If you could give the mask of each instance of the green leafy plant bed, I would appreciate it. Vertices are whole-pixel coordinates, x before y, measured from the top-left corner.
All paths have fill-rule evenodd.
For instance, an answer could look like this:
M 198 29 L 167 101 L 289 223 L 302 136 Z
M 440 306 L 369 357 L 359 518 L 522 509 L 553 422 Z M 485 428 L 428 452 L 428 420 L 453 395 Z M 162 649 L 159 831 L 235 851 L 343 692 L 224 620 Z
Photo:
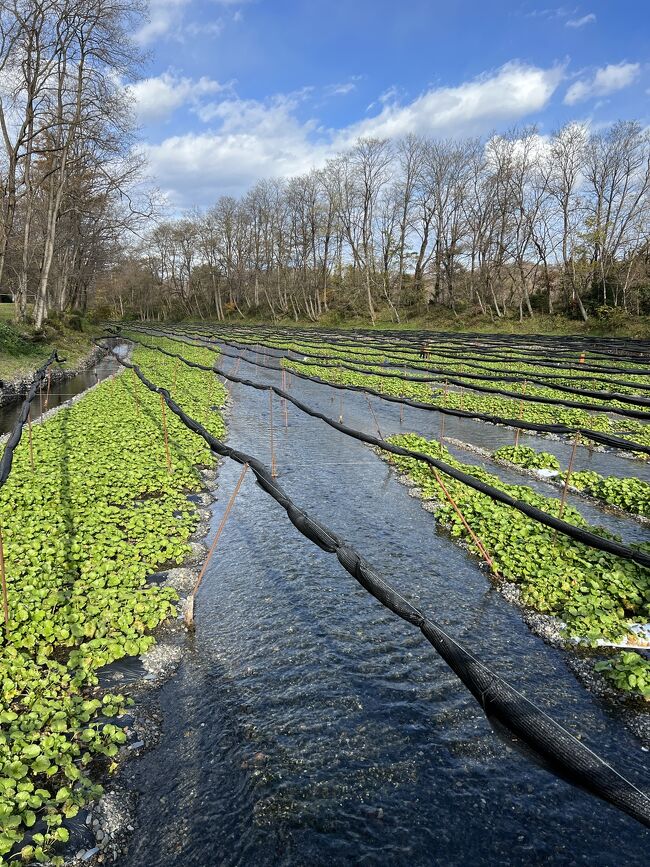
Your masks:
M 541 469 L 560 470 L 560 463 L 556 456 L 546 452 L 537 452 L 532 448 L 525 446 L 503 446 L 496 450 L 492 456 L 495 459 L 511 463 L 526 469 Z
M 580 492 L 601 502 L 636 516 L 650 519 L 650 484 L 635 477 L 605 477 L 593 471 L 575 471 L 570 475 L 569 486 Z M 519 466 L 525 469 L 543 469 L 560 470 L 560 464 L 555 456 L 545 452 L 537 452 L 532 448 L 524 446 L 504 446 L 492 453 L 492 458 Z M 566 471 L 555 476 L 558 481 L 566 480 Z
M 0 862 L 39 860 L 48 857 L 69 833 L 61 824 L 101 791 L 96 784 L 96 770 L 108 771 L 126 735 L 119 727 L 105 721 L 122 713 L 126 700 L 121 695 L 98 695 L 96 669 L 123 657 L 141 654 L 155 642 L 151 631 L 174 612 L 175 593 L 169 588 L 146 585 L 146 576 L 166 565 L 182 563 L 189 550 L 188 539 L 197 522 L 197 510 L 186 495 L 201 488 L 198 467 L 213 464 L 209 448 L 167 412 L 172 471 L 168 473 L 159 398 L 141 386 L 130 372 L 100 384 L 80 401 L 33 429 L 34 470 L 30 465 L 27 430 L 15 454 L 13 471 L 0 493 L 0 520 L 3 532 L 8 592 L 8 627 L 2 631 L 0 722 Z M 211 407 L 223 405 L 226 392 L 211 374 L 190 369 L 154 351 L 137 348 L 133 357 L 154 381 L 171 389 L 190 413 L 218 436 L 224 433 L 223 420 Z M 213 363 L 214 354 L 190 347 L 185 354 L 194 360 Z M 29 829 L 42 819 L 44 832 L 30 835 Z
M 286 367 L 321 379 L 328 382 L 371 388 L 381 393 L 411 398 L 447 408 L 498 416 L 504 419 L 521 419 L 526 422 L 545 424 L 560 424 L 571 427 L 584 427 L 595 431 L 614 434 L 625 440 L 629 440 L 650 446 L 650 426 L 630 419 L 611 418 L 606 414 L 589 412 L 585 410 L 538 403 L 523 403 L 516 399 L 467 391 L 454 391 L 445 389 L 442 382 L 435 391 L 431 383 L 420 383 L 364 374 L 333 366 L 323 366 L 284 361 Z M 638 457 L 645 460 L 647 456 L 639 453 Z
M 636 515 L 650 519 L 650 484 L 637 478 L 604 477 L 594 471 L 579 471 L 571 474 L 569 484 L 578 490 L 601 501 Z
M 523 603 L 543 613 L 557 616 L 567 623 L 567 634 L 594 643 L 599 639 L 616 642 L 630 636 L 630 625 L 650 620 L 650 570 L 632 562 L 591 548 L 554 532 L 549 528 L 449 477 L 443 477 L 444 484 L 468 523 L 492 559 L 500 576 L 518 585 Z M 560 500 L 539 495 L 526 486 L 507 484 L 482 468 L 461 463 L 437 442 L 412 434 L 390 437 L 390 442 L 436 457 L 553 515 L 559 515 Z M 424 498 L 437 500 L 437 518 L 450 529 L 453 537 L 461 539 L 473 553 L 480 554 L 479 549 L 454 508 L 448 501 L 430 468 L 419 460 L 384 453 L 383 457 L 407 475 L 420 489 Z M 562 517 L 578 526 L 606 535 L 606 531 L 590 526 L 576 509 L 566 506 Z
M 595 669 L 603 674 L 612 684 L 620 689 L 650 700 L 650 664 L 647 659 L 637 653 L 629 651 L 622 651 L 605 660 L 600 661 L 595 665 Z

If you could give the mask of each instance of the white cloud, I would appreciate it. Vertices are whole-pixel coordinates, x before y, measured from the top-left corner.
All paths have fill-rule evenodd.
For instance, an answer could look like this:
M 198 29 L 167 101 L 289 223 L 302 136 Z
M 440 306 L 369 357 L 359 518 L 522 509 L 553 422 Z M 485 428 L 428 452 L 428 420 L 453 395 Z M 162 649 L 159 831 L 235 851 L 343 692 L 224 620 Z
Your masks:
M 564 104 L 571 105 L 591 98 L 605 96 L 620 90 L 632 84 L 638 76 L 640 69 L 640 64 L 623 62 L 618 64 L 610 64 L 597 70 L 591 78 L 581 79 L 570 86 L 564 98 Z
M 158 76 L 141 80 L 129 87 L 129 91 L 135 103 L 136 116 L 141 123 L 148 123 L 165 120 L 179 107 L 190 107 L 199 113 L 202 100 L 229 89 L 231 85 L 223 85 L 216 81 L 204 76 L 197 80 L 177 76 L 172 72 L 166 72 Z
M 596 16 L 594 13 L 590 13 L 578 18 L 574 19 L 570 19 L 566 22 L 565 26 L 571 28 L 580 28 L 588 24 L 597 22 Z
M 174 39 L 182 42 L 188 37 L 217 36 L 222 33 L 226 22 L 221 17 L 211 21 L 207 20 L 187 21 L 186 16 L 194 0 L 149 0 L 148 6 L 149 12 L 149 20 L 135 33 L 135 41 L 142 46 L 148 46 L 159 40 Z M 219 0 L 218 6 L 235 6 L 239 5 L 246 0 Z
M 206 102 L 199 100 L 194 110 L 211 128 L 203 132 L 191 132 L 170 137 L 157 144 L 148 144 L 144 148 L 152 174 L 177 208 L 212 203 L 220 194 L 239 194 L 260 178 L 296 175 L 323 164 L 327 158 L 352 144 L 360 136 L 399 137 L 411 132 L 447 136 L 488 133 L 501 124 L 515 122 L 545 107 L 563 76 L 562 68 L 556 67 L 546 70 L 512 62 L 492 73 L 454 87 L 433 88 L 409 103 L 399 104 L 394 94 L 389 96 L 378 114 L 340 130 L 323 130 L 315 119 L 301 120 L 295 111 L 313 92 L 308 88 L 293 94 L 276 96 L 263 101 L 238 99 L 231 96 Z M 177 99 L 178 86 L 165 91 L 168 105 Z M 161 85 L 149 85 L 148 97 Z
M 546 70 L 512 61 L 492 73 L 481 76 L 458 86 L 431 89 L 407 105 L 391 101 L 391 94 L 384 95 L 385 105 L 379 114 L 353 125 L 343 135 L 350 140 L 363 136 L 386 138 L 400 137 L 409 133 L 451 135 L 477 134 L 489 130 L 493 125 L 522 118 L 545 107 L 563 77 L 563 67 L 556 66 Z
M 166 37 L 168 33 L 179 30 L 181 26 L 185 9 L 190 4 L 192 0 L 149 0 L 149 19 L 139 30 L 135 35 L 136 42 L 144 46 L 149 45 L 158 39 Z

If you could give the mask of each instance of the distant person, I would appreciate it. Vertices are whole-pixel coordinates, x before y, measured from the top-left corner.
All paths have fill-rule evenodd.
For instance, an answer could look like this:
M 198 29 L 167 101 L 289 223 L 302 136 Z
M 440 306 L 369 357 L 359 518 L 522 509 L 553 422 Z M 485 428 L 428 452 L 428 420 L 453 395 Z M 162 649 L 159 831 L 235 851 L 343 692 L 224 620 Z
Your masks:
M 419 355 L 420 359 L 424 360 L 430 358 L 430 348 L 428 343 L 424 342 L 421 346 Z

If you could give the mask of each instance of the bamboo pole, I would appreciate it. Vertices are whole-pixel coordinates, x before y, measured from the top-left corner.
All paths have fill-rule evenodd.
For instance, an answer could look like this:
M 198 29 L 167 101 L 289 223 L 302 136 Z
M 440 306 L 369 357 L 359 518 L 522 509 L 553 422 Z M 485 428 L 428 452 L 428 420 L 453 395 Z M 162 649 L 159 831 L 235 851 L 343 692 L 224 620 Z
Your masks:
M 383 441 L 384 439 L 379 426 L 378 421 L 368 395 L 364 392 L 368 405 L 376 427 L 379 438 Z
M 287 402 L 286 398 L 282 398 L 282 403 L 284 414 L 285 430 L 288 429 L 288 413 Z M 282 373 L 282 387 L 286 392 L 286 372 L 283 368 Z
M 194 624 L 194 600 L 221 535 L 245 476 L 249 467 L 248 463 L 245 463 L 235 488 L 229 500 L 211 546 L 205 559 L 194 586 L 192 592 L 187 598 L 187 603 L 185 613 L 185 623 L 188 628 L 193 628 Z
M 470 526 L 461 511 L 443 482 L 437 469 L 433 468 L 432 471 L 445 496 L 448 500 L 458 515 L 465 528 L 478 548 L 480 553 L 491 569 L 497 577 L 499 574 L 490 555 L 480 539 Z
M 164 396 L 160 394 L 161 405 L 164 437 L 165 452 L 168 472 L 171 473 L 172 469 L 168 438 L 168 431 L 166 417 L 166 410 Z
M 277 471 L 274 448 L 273 427 L 273 391 L 269 391 L 269 403 L 270 425 L 269 424 L 270 438 L 271 464 L 271 474 L 272 478 L 277 478 Z
M 48 373 L 47 380 L 47 389 L 45 401 L 45 409 L 47 410 L 49 404 L 49 400 L 51 384 L 51 367 L 49 367 L 47 373 Z
M 35 470 L 34 460 L 33 445 L 32 426 L 31 415 L 31 404 L 30 406 L 28 416 L 28 433 L 29 449 L 30 463 L 32 472 L 36 471 Z
M 526 393 L 527 381 L 524 381 L 522 388 L 522 398 L 520 399 L 519 414 L 519 421 L 523 418 L 524 403 L 523 398 Z M 515 431 L 515 441 L 514 443 L 515 447 L 518 447 L 520 434 L 520 430 L 518 427 Z
M 5 566 L 4 548 L 2 528 L 0 524 L 0 579 L 2 590 L 4 623 L 5 627 L 4 633 L 6 638 L 9 618 L 8 611 L 8 601 Z
M 570 480 L 572 472 L 577 449 L 580 437 L 580 432 L 576 431 L 573 444 L 561 497 L 558 517 L 562 519 L 564 513 Z M 557 536 L 557 530 L 554 530 L 553 535 L 553 544 L 555 543 Z

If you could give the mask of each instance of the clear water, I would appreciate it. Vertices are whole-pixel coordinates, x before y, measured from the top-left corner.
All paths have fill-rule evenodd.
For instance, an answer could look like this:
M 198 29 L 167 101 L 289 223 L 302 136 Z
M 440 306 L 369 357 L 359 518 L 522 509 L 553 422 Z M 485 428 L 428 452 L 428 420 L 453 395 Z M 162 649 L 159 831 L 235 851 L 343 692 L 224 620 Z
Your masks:
M 38 419 L 42 414 L 64 403 L 71 398 L 82 393 L 100 381 L 114 374 L 118 369 L 120 365 L 112 356 L 105 356 L 92 367 L 64 380 L 52 383 L 48 394 L 47 379 L 32 404 L 32 420 Z M 0 435 L 7 433 L 12 430 L 20 414 L 24 398 L 21 398 L 0 408 Z M 118 353 L 124 355 L 128 350 L 127 344 L 122 343 L 113 349 Z
M 637 822 L 534 766 L 497 739 L 474 700 L 419 633 L 383 609 L 336 562 L 302 536 L 248 474 L 196 601 L 196 629 L 178 673 L 160 690 L 163 735 L 159 747 L 123 768 L 125 782 L 139 793 L 136 829 L 122 867 L 190 865 L 603 865 L 643 863 L 650 836 Z M 279 481 L 297 503 L 360 549 L 386 578 L 513 684 L 642 787 L 648 780 L 647 755 L 616 713 L 585 690 L 567 668 L 565 655 L 530 633 L 519 613 L 494 590 L 483 570 L 454 543 L 368 448 L 290 407 L 288 430 L 276 399 L 274 418 Z M 228 441 L 269 462 L 268 394 L 234 385 Z M 332 389 L 292 378 L 290 388 L 308 403 L 338 417 L 340 397 Z M 504 430 L 461 420 L 447 428 L 449 435 L 489 447 L 504 444 Z M 227 460 L 221 465 L 210 539 L 239 476 L 240 467 Z M 363 395 L 344 395 L 345 423 L 370 432 L 375 427 Z M 402 428 L 438 436 L 437 416 L 408 410 Z M 384 435 L 399 429 L 399 408 L 374 400 L 373 405 Z M 242 363 L 239 372 L 259 381 L 279 382 L 279 375 Z

